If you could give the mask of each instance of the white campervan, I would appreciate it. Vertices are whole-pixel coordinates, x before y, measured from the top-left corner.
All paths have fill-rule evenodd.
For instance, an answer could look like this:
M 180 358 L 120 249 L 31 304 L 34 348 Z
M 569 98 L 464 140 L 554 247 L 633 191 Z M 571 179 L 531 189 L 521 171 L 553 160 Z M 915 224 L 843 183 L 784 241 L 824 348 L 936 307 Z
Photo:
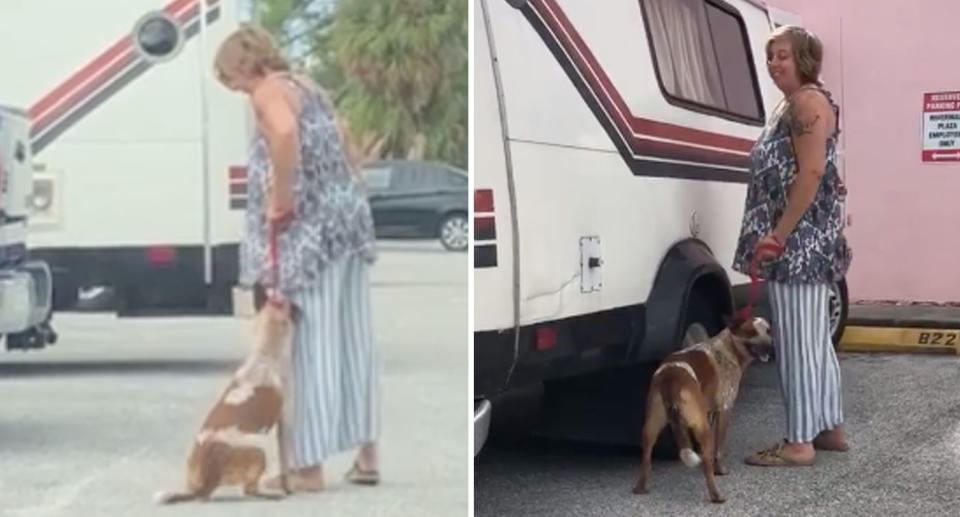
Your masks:
M 192 304 L 201 308 L 228 311 L 237 274 L 236 255 L 245 195 L 245 160 L 251 125 L 244 98 L 219 86 L 212 72 L 212 56 L 218 44 L 238 23 L 237 0 L 99 0 L 95 2 L 35 0 L 0 3 L 0 69 L 4 70 L 3 93 L 5 102 L 26 107 L 30 125 L 28 144 L 33 154 L 34 176 L 28 241 L 31 256 L 45 259 L 53 269 L 55 308 L 72 306 L 79 287 L 104 285 L 116 288 L 123 309 Z
M 639 439 L 647 366 L 689 341 L 721 330 L 723 314 L 732 314 L 750 280 L 731 269 L 746 192 L 748 154 L 768 114 L 781 96 L 766 73 L 764 44 L 774 22 L 763 4 L 753 0 L 475 0 L 474 101 L 474 260 L 475 454 L 483 444 L 492 418 L 496 424 L 498 399 L 530 385 L 543 387 L 538 430 L 553 435 L 633 443 Z M 846 309 L 845 284 L 836 285 L 834 328 L 838 337 Z

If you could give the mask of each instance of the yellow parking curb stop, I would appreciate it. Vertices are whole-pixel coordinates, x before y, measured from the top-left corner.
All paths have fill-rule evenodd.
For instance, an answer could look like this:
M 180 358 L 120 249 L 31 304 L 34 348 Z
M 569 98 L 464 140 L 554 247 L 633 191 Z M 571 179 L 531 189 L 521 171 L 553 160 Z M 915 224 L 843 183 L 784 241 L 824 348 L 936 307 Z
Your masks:
M 903 352 L 945 354 L 960 355 L 960 329 L 852 326 L 847 326 L 837 350 L 845 352 Z

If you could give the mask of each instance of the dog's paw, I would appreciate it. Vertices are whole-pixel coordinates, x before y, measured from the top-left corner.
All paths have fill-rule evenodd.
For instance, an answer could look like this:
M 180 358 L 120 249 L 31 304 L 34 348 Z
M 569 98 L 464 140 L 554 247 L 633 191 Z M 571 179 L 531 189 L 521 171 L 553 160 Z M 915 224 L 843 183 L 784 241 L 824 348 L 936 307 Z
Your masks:
M 646 494 L 650 491 L 644 486 L 642 486 L 638 484 L 639 485 L 635 485 L 632 491 L 633 493 L 639 495 Z
M 725 465 L 720 463 L 721 462 L 716 462 L 714 466 L 714 471 L 715 475 L 722 476 L 729 474 L 729 469 Z
M 718 492 L 717 494 L 713 494 L 710 498 L 712 503 L 719 504 L 721 504 L 725 502 L 725 498 L 721 495 Z

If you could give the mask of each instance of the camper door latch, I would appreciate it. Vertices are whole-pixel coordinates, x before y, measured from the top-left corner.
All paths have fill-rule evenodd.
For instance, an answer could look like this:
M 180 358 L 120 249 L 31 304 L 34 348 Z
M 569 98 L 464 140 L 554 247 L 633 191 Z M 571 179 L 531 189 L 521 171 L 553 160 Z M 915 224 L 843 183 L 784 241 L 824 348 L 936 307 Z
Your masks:
M 601 271 L 603 263 L 600 250 L 600 239 L 596 236 L 589 236 L 580 238 L 581 292 L 586 293 L 597 292 L 601 290 L 602 284 Z

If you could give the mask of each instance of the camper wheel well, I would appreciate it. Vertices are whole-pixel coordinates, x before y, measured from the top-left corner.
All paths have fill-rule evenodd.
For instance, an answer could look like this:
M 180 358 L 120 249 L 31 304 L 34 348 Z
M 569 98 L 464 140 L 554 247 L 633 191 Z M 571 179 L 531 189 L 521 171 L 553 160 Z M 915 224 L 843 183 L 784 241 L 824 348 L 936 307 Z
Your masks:
M 676 243 L 669 249 L 660 263 L 654 283 L 646 302 L 646 328 L 642 342 L 634 345 L 628 355 L 631 362 L 638 361 L 658 360 L 673 351 L 679 346 L 691 321 L 705 319 L 720 320 L 722 314 L 731 314 L 733 305 L 731 288 L 726 274 L 707 245 L 699 239 L 689 238 Z

